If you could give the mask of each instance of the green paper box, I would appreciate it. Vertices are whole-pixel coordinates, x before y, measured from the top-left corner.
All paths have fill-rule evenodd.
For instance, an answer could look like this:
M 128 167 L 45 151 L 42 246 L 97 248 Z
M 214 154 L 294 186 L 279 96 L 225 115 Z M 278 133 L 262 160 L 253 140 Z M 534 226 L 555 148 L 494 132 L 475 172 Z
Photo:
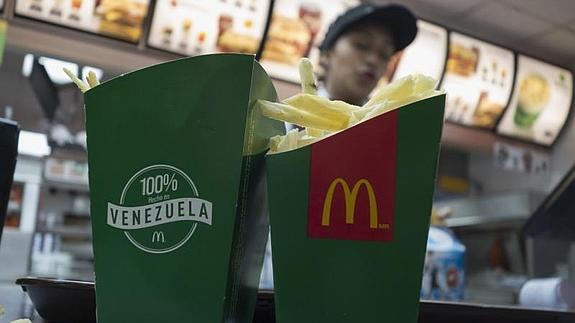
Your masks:
M 154 66 L 121 76 L 98 86 L 85 93 L 91 208 L 95 258 L 97 316 L 100 323 L 157 322 L 251 322 L 253 314 L 268 226 L 265 203 L 255 203 L 258 198 L 265 201 L 264 156 L 269 136 L 284 133 L 283 123 L 263 118 L 252 112 L 256 99 L 276 100 L 276 94 L 269 78 L 251 55 L 219 54 L 183 59 Z
M 310 145 L 292 151 L 267 155 L 266 160 L 270 214 L 276 310 L 277 323 L 324 323 L 362 322 L 416 323 L 423 266 L 443 120 L 445 95 L 438 95 L 381 115 Z

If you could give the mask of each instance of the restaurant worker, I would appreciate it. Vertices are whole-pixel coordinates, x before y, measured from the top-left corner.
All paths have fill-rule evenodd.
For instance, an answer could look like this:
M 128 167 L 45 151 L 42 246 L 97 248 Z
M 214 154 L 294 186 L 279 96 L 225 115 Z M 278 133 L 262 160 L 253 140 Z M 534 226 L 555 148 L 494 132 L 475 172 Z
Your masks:
M 394 54 L 408 46 L 414 39 L 417 33 L 416 17 L 405 7 L 398 5 L 384 5 L 362 4 L 350 9 L 341 15 L 331 24 L 320 46 L 320 66 L 322 70 L 319 76 L 319 85 L 318 94 L 333 100 L 341 100 L 351 104 L 361 105 L 367 101 L 368 97 L 386 71 L 389 62 Z

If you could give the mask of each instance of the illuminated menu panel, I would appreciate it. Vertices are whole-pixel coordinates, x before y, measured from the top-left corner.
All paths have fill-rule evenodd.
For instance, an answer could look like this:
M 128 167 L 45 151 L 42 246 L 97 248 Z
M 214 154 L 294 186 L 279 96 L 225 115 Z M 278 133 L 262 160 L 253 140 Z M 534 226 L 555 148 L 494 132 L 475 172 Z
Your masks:
M 372 94 L 376 92 L 382 87 L 388 84 L 392 80 L 396 80 L 405 76 L 415 74 L 421 74 L 432 77 L 437 80 L 440 80 L 445 66 L 445 59 L 447 52 L 447 45 L 448 34 L 447 30 L 439 26 L 434 25 L 424 21 L 418 20 L 417 24 L 418 30 L 416 37 L 412 43 L 403 50 L 393 55 L 388 64 L 386 72 L 379 81 L 377 86 L 372 92 Z
M 16 0 L 16 14 L 49 22 L 73 28 L 105 35 L 133 42 L 137 42 L 140 38 L 142 31 L 142 24 L 148 12 L 149 4 L 149 0 Z
M 509 107 L 505 113 L 502 120 L 497 129 L 498 133 L 534 142 L 538 144 L 551 145 L 556 139 L 564 125 L 568 116 L 572 102 L 573 84 L 573 76 L 570 71 L 526 56 L 519 55 L 516 80 L 512 98 Z
M 272 20 L 262 58 L 262 65 L 271 76 L 293 82 L 299 82 L 298 65 L 300 57 L 309 57 L 317 67 L 319 56 L 319 46 L 330 24 L 347 9 L 358 4 L 358 1 L 338 0 L 323 1 L 319 0 L 305 0 L 301 1 L 287 0 L 276 0 Z
M 433 77 L 438 80 L 441 78 L 445 64 L 445 59 L 447 52 L 447 30 L 441 27 L 420 20 L 417 22 L 418 28 L 418 32 L 416 37 L 412 43 L 406 48 L 396 55 L 396 64 L 391 75 L 387 75 L 387 79 L 395 80 L 411 74 L 421 74 Z
M 509 101 L 513 84 L 514 66 L 514 55 L 512 51 L 475 39 L 456 33 L 452 33 L 450 39 L 449 52 L 443 81 L 441 86 L 447 93 L 446 109 L 445 114 L 447 120 L 461 124 L 491 129 L 495 127 Z
M 213 0 L 209 1 L 195 0 L 157 0 L 148 42 L 150 46 L 186 55 L 194 55 L 217 52 L 238 52 L 256 54 L 262 40 L 269 10 L 270 1 L 252 0 Z

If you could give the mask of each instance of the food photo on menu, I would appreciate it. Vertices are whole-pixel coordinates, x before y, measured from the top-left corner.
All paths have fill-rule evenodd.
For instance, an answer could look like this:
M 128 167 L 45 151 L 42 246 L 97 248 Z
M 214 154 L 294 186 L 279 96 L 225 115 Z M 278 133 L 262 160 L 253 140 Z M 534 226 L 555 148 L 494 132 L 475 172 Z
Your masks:
M 447 72 L 464 77 L 469 77 L 476 73 L 479 59 L 479 50 L 476 46 L 467 47 L 461 44 L 456 43 L 452 43 L 450 47 L 448 60 L 447 63 Z
M 76 29 L 105 35 L 133 42 L 137 42 L 141 35 L 143 22 L 148 12 L 149 4 L 149 0 L 18 0 L 16 3 L 16 14 L 49 22 L 70 27 Z
M 446 114 L 446 120 L 460 124 L 490 129 L 495 127 L 503 112 L 509 100 L 512 88 L 514 68 L 514 56 L 512 51 L 459 34 L 452 32 L 444 77 L 441 87 L 447 91 Z
M 312 40 L 311 34 L 307 26 L 300 20 L 279 15 L 274 17 L 272 25 L 270 27 L 265 49 L 263 53 L 263 59 L 292 65 L 296 64 L 299 58 L 303 57 Z
M 559 134 L 568 116 L 572 100 L 573 77 L 570 71 L 524 56 L 519 56 L 517 78 L 511 103 L 498 128 L 498 133 L 545 145 L 551 145 Z
M 259 46 L 260 40 L 252 35 L 239 33 L 232 28 L 220 28 L 218 34 L 217 47 L 218 51 L 225 52 L 254 53 L 256 53 Z M 222 15 L 219 17 L 219 21 L 225 21 L 230 20 L 231 16 Z M 250 28 L 253 23 L 249 20 L 245 20 L 244 25 L 246 28 Z
M 110 35 L 115 36 L 134 41 L 138 40 L 141 34 L 143 21 L 147 14 L 148 8 L 148 1 L 144 0 L 96 0 L 96 6 L 95 13 L 99 18 L 99 32 Z M 71 0 L 76 2 L 83 0 Z
M 148 44 L 152 47 L 186 55 L 196 55 L 217 52 L 231 52 L 255 54 L 259 47 L 263 36 L 270 4 L 270 1 L 244 0 L 220 0 L 208 3 L 200 0 L 159 0 L 157 3 L 148 40 Z
M 322 12 L 321 8 L 318 4 L 311 2 L 303 2 L 299 4 L 298 17 L 289 17 L 280 13 L 274 15 L 268 37 L 270 43 L 264 52 L 264 58 L 293 65 L 297 64 L 300 58 L 308 55 L 322 25 Z
M 243 1 L 238 0 L 233 1 L 236 14 L 232 14 L 224 12 L 220 13 L 218 17 L 218 35 L 216 43 L 217 51 L 222 52 L 235 52 L 252 54 L 256 53 L 262 40 L 264 30 L 270 3 L 267 1 L 259 1 L 255 0 Z M 224 5 L 232 0 L 220 0 Z
M 357 1 L 336 0 L 330 1 L 308 0 L 299 1 L 277 0 L 274 5 L 274 9 L 262 57 L 262 64 L 269 74 L 278 78 L 293 82 L 299 82 L 297 63 L 301 57 L 308 57 L 317 63 L 319 54 L 318 45 L 330 24 L 334 21 L 337 16 L 358 3 Z
M 233 4 L 233 9 L 223 10 L 219 14 L 217 18 L 217 30 L 216 51 L 221 52 L 235 52 L 251 54 L 255 54 L 260 46 L 262 39 L 270 3 L 269 1 L 245 0 L 220 0 L 223 9 Z

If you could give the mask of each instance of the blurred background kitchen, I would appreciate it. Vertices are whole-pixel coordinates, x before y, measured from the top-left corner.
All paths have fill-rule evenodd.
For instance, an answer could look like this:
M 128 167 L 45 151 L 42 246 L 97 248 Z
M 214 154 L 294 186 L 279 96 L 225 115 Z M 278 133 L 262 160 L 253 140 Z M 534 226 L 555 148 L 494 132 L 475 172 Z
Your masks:
M 570 277 L 575 276 L 575 223 L 575 198 L 569 198 L 575 154 L 575 126 L 572 115 L 575 44 L 575 0 L 402 0 L 397 2 L 413 10 L 419 16 L 419 33 L 414 43 L 395 57 L 382 84 L 412 73 L 424 73 L 440 80 L 439 87 L 447 91 L 446 117 L 436 191 L 434 219 L 422 292 L 423 298 L 507 305 L 541 306 L 565 310 L 575 305 Z M 185 56 L 217 52 L 263 52 L 261 62 L 274 81 L 282 99 L 299 91 L 297 61 L 303 55 L 317 61 L 319 42 L 334 17 L 359 1 L 333 0 L 0 0 L 0 118 L 16 120 L 21 128 L 18 158 L 0 248 L 0 284 L 12 285 L 16 278 L 27 275 L 87 280 L 93 280 L 93 271 L 83 103 L 83 96 L 61 71 L 65 66 L 82 78 L 92 69 L 102 81 L 148 65 Z M 530 290 L 549 291 L 541 301 Z

